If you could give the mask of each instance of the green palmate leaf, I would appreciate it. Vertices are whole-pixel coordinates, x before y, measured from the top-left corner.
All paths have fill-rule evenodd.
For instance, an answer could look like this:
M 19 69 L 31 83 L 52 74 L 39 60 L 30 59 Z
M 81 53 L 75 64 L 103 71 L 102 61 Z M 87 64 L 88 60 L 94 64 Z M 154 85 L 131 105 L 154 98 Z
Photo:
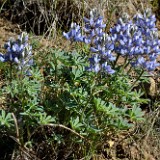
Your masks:
M 112 103 L 106 104 L 107 103 L 99 98 L 94 98 L 95 108 L 96 106 L 97 111 L 100 111 L 105 113 L 111 116 L 113 116 L 119 112 L 120 114 L 121 110 L 121 109 L 118 108 L 113 105 Z
M 83 74 L 85 70 L 86 62 L 85 58 L 86 60 L 86 57 L 83 57 L 79 55 L 79 54 L 75 52 L 75 54 L 73 51 L 72 55 L 74 64 L 74 66 L 72 66 L 72 72 L 74 76 L 74 79 L 76 79 L 83 75 Z
M 81 130 L 81 127 L 85 125 L 81 123 L 78 116 L 77 118 L 76 116 L 75 120 L 72 116 L 70 122 L 72 128 L 75 130 Z
M 11 113 L 6 113 L 6 111 L 2 110 L 1 109 L 0 120 L 0 125 L 2 126 L 11 127 L 13 124 L 13 119 Z
M 144 117 L 144 112 L 142 111 L 140 107 L 135 106 L 130 110 L 129 111 L 129 115 L 132 121 L 140 121 L 144 120 L 143 115 Z
M 104 101 L 99 98 L 94 98 L 94 102 L 97 110 L 100 111 L 105 112 L 106 110 L 107 112 L 106 105 L 105 101 Z
M 50 62 L 50 64 L 52 68 L 53 72 L 56 68 L 55 63 L 54 62 Z
M 17 80 L 12 80 L 12 82 L 7 82 L 5 87 L 3 88 L 3 92 L 11 95 L 12 98 L 15 97 L 13 96 L 19 93 L 19 82 L 18 84 Z
M 42 125 L 47 125 L 47 124 L 55 122 L 55 118 L 50 116 L 50 114 L 48 117 L 46 113 L 42 114 L 40 114 L 38 118 L 38 123 Z
M 82 66 L 75 66 L 77 67 L 72 67 L 72 72 L 74 76 L 74 79 L 78 79 L 77 78 L 81 77 L 84 72 L 84 67 Z
M 134 126 L 132 123 L 128 123 L 128 120 L 125 119 L 121 117 L 118 117 L 118 118 L 115 124 L 116 124 L 116 126 L 120 129 L 121 129 L 125 130 L 130 128 Z

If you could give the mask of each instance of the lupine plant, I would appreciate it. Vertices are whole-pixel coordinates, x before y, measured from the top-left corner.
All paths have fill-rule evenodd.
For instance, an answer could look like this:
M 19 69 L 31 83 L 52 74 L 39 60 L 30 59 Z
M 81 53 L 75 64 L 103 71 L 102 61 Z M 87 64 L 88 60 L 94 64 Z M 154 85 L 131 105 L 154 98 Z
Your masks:
M 90 59 L 90 70 L 95 70 L 93 71 L 98 72 L 101 70 L 105 70 L 107 73 L 112 74 L 115 72 L 114 69 L 120 56 L 124 57 L 125 61 L 124 66 L 131 64 L 132 67 L 139 67 L 143 70 L 149 71 L 154 71 L 160 64 L 156 60 L 160 52 L 159 44 L 160 46 L 160 41 L 158 37 L 158 32 L 155 24 L 156 20 L 155 15 L 152 15 L 151 9 L 147 9 L 144 14 L 145 15 L 139 14 L 135 15 L 131 21 L 127 15 L 122 18 L 120 18 L 115 26 L 110 29 L 110 33 L 106 34 L 103 29 L 107 26 L 103 23 L 103 17 L 96 15 L 96 12 L 91 12 L 90 19 L 84 18 L 85 26 L 81 27 L 75 23 L 71 25 L 71 30 L 67 33 L 63 33 L 64 36 L 72 41 L 76 41 L 83 42 L 90 45 L 90 52 L 95 53 Z
M 1 73 L 4 74 L 4 79 L 5 79 L 1 93 L 1 96 L 7 97 L 4 103 L 5 109 L 1 109 L 0 123 L 1 131 L 7 130 L 13 141 L 18 142 L 19 145 L 23 146 L 30 142 L 29 138 L 31 133 L 38 126 L 53 121 L 53 118 L 48 116 L 45 112 L 42 105 L 40 105 L 41 94 L 41 90 L 43 78 L 38 69 L 33 63 L 33 59 L 32 48 L 28 41 L 28 34 L 22 33 L 17 40 L 13 39 L 13 38 L 8 41 L 4 46 L 6 50 L 6 53 L 0 55 L 0 59 L 1 63 L 4 63 L 4 67 L 1 68 Z M 2 133 L 1 141 L 3 141 L 3 135 Z M 15 147 L 16 149 L 16 144 Z
M 95 104 L 89 105 L 96 106 L 96 113 L 100 112 L 104 113 L 106 109 L 110 109 L 110 105 L 103 108 L 102 106 L 108 104 L 115 104 L 111 107 L 114 111 L 112 112 L 115 117 L 116 113 L 123 115 L 130 112 L 129 116 L 132 122 L 143 115 L 140 108 L 139 109 L 139 104 L 147 101 L 141 98 L 140 98 L 143 94 L 140 90 L 137 92 L 132 90 L 136 82 L 143 78 L 143 72 L 150 74 L 160 65 L 156 60 L 160 52 L 160 47 L 159 49 L 160 41 L 158 35 L 157 29 L 155 24 L 156 20 L 154 15 L 152 15 L 151 10 L 147 9 L 144 14 L 137 14 L 131 19 L 126 15 L 118 20 L 117 24 L 109 30 L 109 32 L 105 33 L 105 29 L 106 25 L 103 21 L 103 18 L 93 11 L 90 15 L 90 18 L 84 18 L 84 26 L 77 25 L 76 23 L 71 24 L 71 28 L 68 33 L 64 32 L 63 35 L 64 37 L 72 42 L 84 43 L 90 47 L 90 53 L 88 58 L 89 62 L 89 67 L 85 67 L 85 71 L 91 71 L 90 75 L 94 75 L 88 83 L 92 84 L 91 90 L 90 92 L 94 100 Z M 131 86 L 130 75 L 133 71 L 137 77 L 135 81 Z M 121 120 L 122 129 L 127 124 L 127 120 L 122 116 L 123 122 Z M 123 58 L 124 61 L 123 64 L 119 64 L 119 58 Z M 113 127 L 116 123 L 113 123 L 108 126 Z M 139 116 L 135 118 L 131 118 L 133 114 L 135 116 Z M 131 107 L 127 108 L 126 107 L 128 103 Z M 108 121 L 110 122 L 113 120 L 112 118 Z M 101 127 L 102 131 L 104 134 L 104 131 Z M 101 123 L 103 124 L 102 119 Z M 122 113 L 121 111 L 125 111 Z
M 124 17 L 118 20 L 117 24 L 106 33 L 105 30 L 106 25 L 103 21 L 103 17 L 99 16 L 95 11 L 91 12 L 90 18 L 84 18 L 84 27 L 74 23 L 71 24 L 71 30 L 67 33 L 63 33 L 64 37 L 72 42 L 83 43 L 89 48 L 89 54 L 82 53 L 81 50 L 75 50 L 71 52 L 50 49 L 38 54 L 33 57 L 32 48 L 28 41 L 28 36 L 25 32 L 15 40 L 12 39 L 5 44 L 6 53 L 0 55 L 1 64 L 5 64 L 0 71 L 4 74 L 5 80 L 1 93 L 6 97 L 5 109 L 2 109 L 0 117 L 1 131 L 6 130 L 11 138 L 20 145 L 21 151 L 27 152 L 23 158 L 39 159 L 91 159 L 92 155 L 97 153 L 107 142 L 119 133 L 134 127 L 136 123 L 141 122 L 144 114 L 139 105 L 149 102 L 141 97 L 143 93 L 140 91 L 133 90 L 133 85 L 129 74 L 131 69 L 136 72 L 141 71 L 138 79 L 139 81 L 144 71 L 152 71 L 159 65 L 156 61 L 159 51 L 159 41 L 155 24 L 155 18 L 148 9 L 143 15 L 138 14 L 130 21 L 128 17 Z M 119 58 L 124 58 L 124 64 L 119 64 Z

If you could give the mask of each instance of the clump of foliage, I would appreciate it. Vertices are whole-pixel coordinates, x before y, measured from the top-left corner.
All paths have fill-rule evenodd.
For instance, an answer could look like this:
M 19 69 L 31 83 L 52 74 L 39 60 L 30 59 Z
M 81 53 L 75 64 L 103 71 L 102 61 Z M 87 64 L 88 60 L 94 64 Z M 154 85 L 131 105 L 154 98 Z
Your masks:
M 1 63 L 1 69 L 5 79 L 1 94 L 6 97 L 5 108 L 1 109 L 0 120 L 0 130 L 7 133 L 12 140 L 16 143 L 14 151 L 14 156 L 18 158 L 43 159 L 78 159 L 82 158 L 89 159 L 95 154 L 101 151 L 106 142 L 123 131 L 127 131 L 134 128 L 135 124 L 141 122 L 144 114 L 141 109 L 140 104 L 147 103 L 146 99 L 141 98 L 142 92 L 133 90 L 135 84 L 143 79 L 144 74 L 152 73 L 159 64 L 156 60 L 160 51 L 159 46 L 160 43 L 155 25 L 156 18 L 149 9 L 143 15 L 139 14 L 134 16 L 132 21 L 126 16 L 118 20 L 114 27 L 110 29 L 110 33 L 106 34 L 104 31 L 106 25 L 103 21 L 103 17 L 99 16 L 96 11 L 92 11 L 89 18 L 84 18 L 84 27 L 73 23 L 69 32 L 62 34 L 73 43 L 75 42 L 83 48 L 69 52 L 58 50 L 48 49 L 45 53 L 33 56 L 31 47 L 28 42 L 28 36 L 24 33 L 16 40 L 10 40 L 5 46 L 6 50 L 6 54 L 0 54 L 0 61 L 5 63 Z M 132 84 L 131 72 L 134 72 L 136 78 Z M 120 58 L 124 58 L 124 63 L 119 65 L 118 61 Z

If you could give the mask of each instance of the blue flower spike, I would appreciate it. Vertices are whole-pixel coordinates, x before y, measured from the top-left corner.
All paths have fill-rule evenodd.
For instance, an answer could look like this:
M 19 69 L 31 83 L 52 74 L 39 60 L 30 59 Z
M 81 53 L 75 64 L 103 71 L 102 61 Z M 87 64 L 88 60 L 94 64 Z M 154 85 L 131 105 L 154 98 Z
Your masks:
M 4 46 L 5 50 L 6 48 L 6 53 L 4 54 L 0 53 L 0 61 L 3 62 L 9 62 L 16 65 L 19 70 L 22 70 L 27 73 L 30 66 L 31 67 L 33 65 L 32 48 L 29 44 L 28 41 L 28 34 L 24 32 L 22 32 L 22 34 L 18 36 L 18 39 L 16 40 L 15 41 L 12 37 Z

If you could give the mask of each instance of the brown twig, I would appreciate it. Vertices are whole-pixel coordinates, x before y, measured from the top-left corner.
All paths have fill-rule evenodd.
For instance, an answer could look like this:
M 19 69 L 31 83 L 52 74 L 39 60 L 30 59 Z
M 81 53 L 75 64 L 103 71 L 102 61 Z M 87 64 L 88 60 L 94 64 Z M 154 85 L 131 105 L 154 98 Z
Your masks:
M 45 126 L 47 126 L 58 127 L 63 128 L 70 131 L 71 132 L 83 139 L 85 139 L 85 138 L 75 131 L 61 124 L 49 124 Z
M 57 127 L 62 128 L 67 130 L 78 136 L 82 139 L 86 140 L 87 139 L 72 129 L 69 128 L 61 124 L 53 124 L 49 123 L 49 124 L 39 126 L 36 130 L 37 130 L 42 127 L 48 126 L 56 128 L 54 127 Z M 32 136 L 36 131 L 35 131 L 30 135 Z M 87 140 L 88 142 L 90 141 L 88 140 Z

